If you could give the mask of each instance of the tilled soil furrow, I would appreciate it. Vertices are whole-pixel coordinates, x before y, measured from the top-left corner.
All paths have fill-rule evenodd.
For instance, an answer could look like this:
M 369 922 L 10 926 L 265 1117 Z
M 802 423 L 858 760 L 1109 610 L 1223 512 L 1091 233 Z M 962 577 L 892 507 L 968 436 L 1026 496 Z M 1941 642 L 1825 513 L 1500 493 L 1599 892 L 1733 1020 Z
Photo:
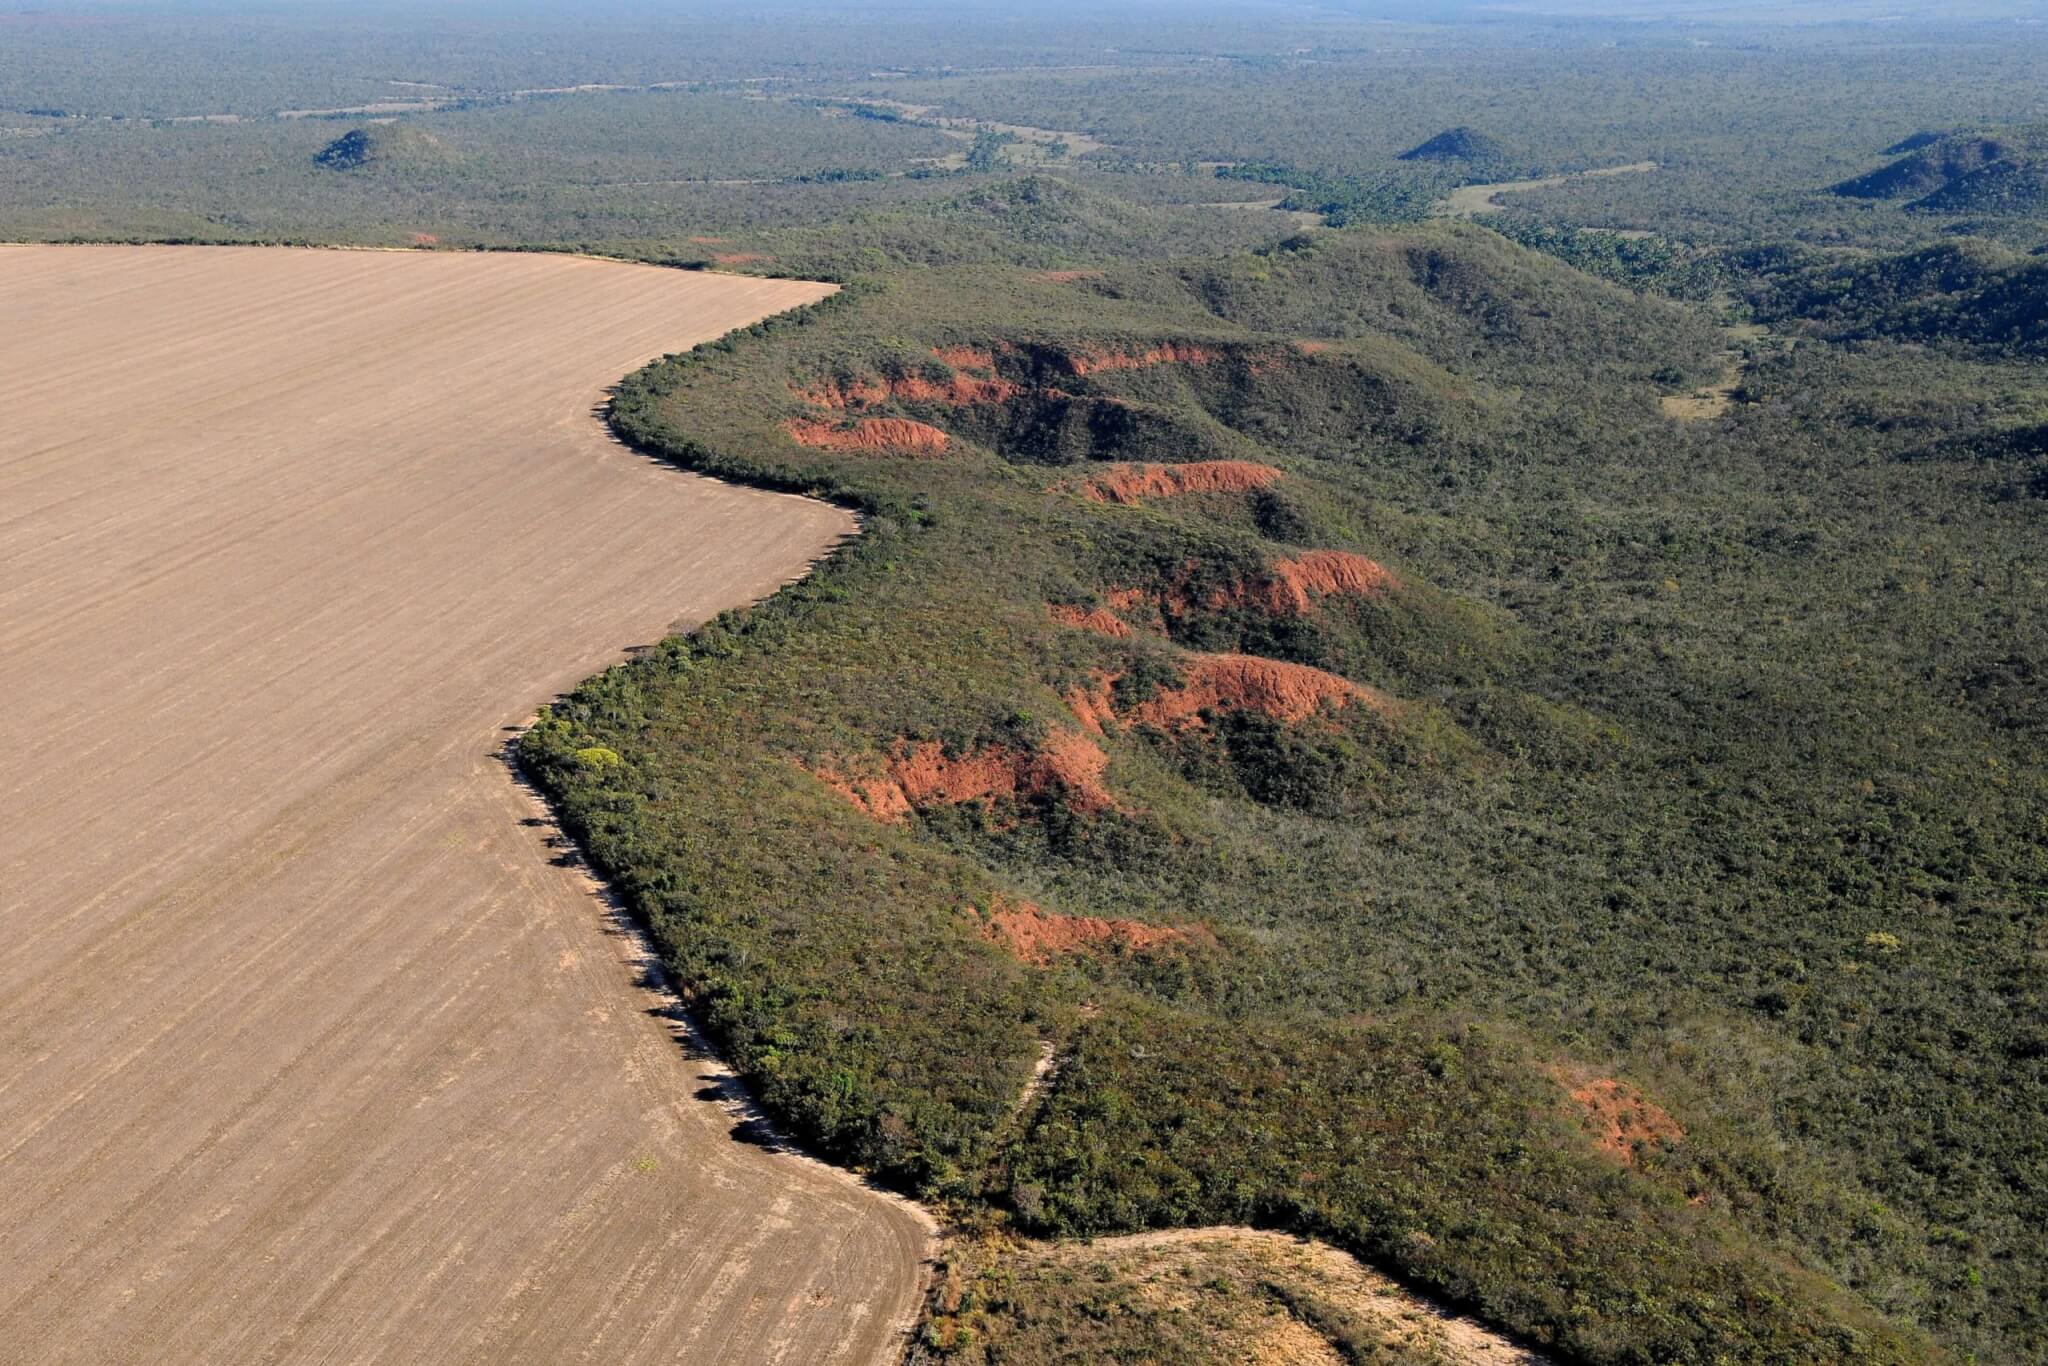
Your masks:
M 0 247 L 0 691 L 0 740 L 13 758 L 0 781 L 0 1153 L 0 1337 L 42 1362 L 453 1361 L 878 1360 L 896 1355 L 930 1233 L 920 1214 L 816 1163 L 735 1141 L 723 1106 L 694 1098 L 707 1064 L 680 1046 L 586 876 L 561 864 L 499 753 L 510 726 L 629 647 L 774 589 L 852 528 L 838 509 L 694 479 L 615 446 L 590 414 L 606 386 L 638 363 L 822 296 L 829 287 L 549 257 L 238 249 Z

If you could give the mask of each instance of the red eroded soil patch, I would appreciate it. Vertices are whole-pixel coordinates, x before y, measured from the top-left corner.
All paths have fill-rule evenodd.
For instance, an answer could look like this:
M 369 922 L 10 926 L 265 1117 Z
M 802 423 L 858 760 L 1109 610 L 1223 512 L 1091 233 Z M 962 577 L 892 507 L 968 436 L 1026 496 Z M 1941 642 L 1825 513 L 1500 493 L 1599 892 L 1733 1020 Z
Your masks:
M 996 362 L 993 350 L 963 345 L 946 347 L 933 347 L 932 355 L 953 368 L 978 369 L 992 369 Z
M 1110 809 L 1116 805 L 1103 780 L 1109 761 L 1107 754 L 1089 738 L 1077 732 L 1054 731 L 1041 746 L 1034 771 L 1066 790 L 1071 805 L 1085 813 Z
M 1201 582 L 1201 565 L 1191 560 L 1168 582 L 1156 588 L 1117 587 L 1104 594 L 1108 606 L 1117 611 L 1131 611 L 1149 606 L 1169 618 L 1184 616 L 1197 608 L 1215 611 L 1251 605 L 1275 617 L 1301 617 L 1312 611 L 1318 599 L 1329 596 L 1375 598 L 1400 587 L 1398 578 L 1377 562 L 1351 552 L 1320 550 L 1274 563 L 1266 574 L 1251 580 L 1237 579 L 1206 586 Z
M 1006 402 L 1026 392 L 1022 385 L 999 378 L 955 374 L 942 383 L 920 376 L 902 376 L 892 380 L 865 378 L 826 381 L 799 391 L 800 396 L 813 405 L 836 410 L 857 409 L 878 405 L 891 399 L 956 406 Z
M 867 418 L 846 426 L 806 419 L 792 419 L 785 423 L 785 430 L 798 444 L 813 448 L 837 451 L 891 451 L 925 455 L 941 455 L 951 443 L 945 431 L 917 421 L 899 418 Z
M 1399 587 L 1397 578 L 1382 565 L 1364 556 L 1337 550 L 1315 550 L 1292 560 L 1280 560 L 1273 565 L 1272 593 L 1296 614 L 1307 613 L 1316 597 L 1335 595 L 1375 598 Z
M 1099 373 L 1145 369 L 1167 364 L 1204 365 L 1221 359 L 1221 353 L 1211 348 L 1185 343 L 1165 343 L 1142 351 L 1080 351 L 1069 353 L 1066 358 L 1069 367 L 1075 376 L 1086 376 Z
M 1114 638 L 1129 637 L 1133 632 L 1131 626 L 1105 608 L 1099 607 L 1091 609 L 1077 605 L 1050 605 L 1048 609 L 1051 616 L 1062 624 Z
M 986 936 L 1025 962 L 1046 967 L 1059 957 L 1116 948 L 1137 952 L 1190 944 L 1214 944 L 1214 936 L 1205 926 L 1160 926 L 1124 919 L 1052 915 L 1029 902 L 999 903 L 983 930 Z
M 954 406 L 981 403 L 997 403 L 1009 401 L 1025 392 L 1021 385 L 999 378 L 983 378 L 957 373 L 941 384 L 920 376 L 903 376 L 889 384 L 890 396 L 907 401 L 936 403 Z
M 1579 1107 L 1601 1151 L 1633 1165 L 1638 1144 L 1669 1144 L 1684 1139 L 1684 1130 L 1666 1110 L 1647 1099 L 1637 1087 L 1614 1078 L 1596 1078 L 1575 1084 L 1562 1077 L 1568 1086 L 1571 1098 Z
M 1294 343 L 1295 349 L 1301 354 L 1307 356 L 1319 355 L 1331 349 L 1331 344 L 1325 341 L 1313 340 L 1301 340 Z
M 1123 715 L 1126 721 L 1172 731 L 1201 728 L 1205 711 L 1251 711 L 1288 723 L 1305 721 L 1326 707 L 1341 708 L 1359 702 L 1385 711 L 1392 705 L 1384 696 L 1340 676 L 1308 666 L 1246 655 L 1217 654 L 1192 656 L 1181 687 L 1164 689 Z
M 438 244 L 440 240 L 437 235 L 425 232 L 413 232 L 410 240 L 414 246 L 429 246 Z
M 913 807 L 899 784 L 885 772 L 853 772 L 840 763 L 825 763 L 805 770 L 872 819 L 891 824 L 907 819 L 913 813 Z
M 1098 671 L 1091 672 L 1090 683 L 1086 686 L 1078 686 L 1069 690 L 1064 700 L 1085 729 L 1097 735 L 1103 734 L 1106 724 L 1116 719 L 1113 701 L 1113 686 L 1121 675 Z
M 1034 750 L 992 745 L 965 755 L 948 755 L 940 742 L 899 740 L 881 766 L 834 761 L 810 769 L 813 775 L 869 816 L 888 823 L 900 822 L 916 810 L 978 801 L 1021 800 L 1049 792 L 1061 792 L 1074 809 L 1084 812 L 1108 811 L 1117 805 L 1103 782 L 1109 756 L 1086 735 L 1073 731 L 1054 731 Z
M 712 258 L 715 264 L 727 267 L 770 262 L 775 259 L 770 255 L 751 252 L 719 253 Z
M 815 406 L 838 410 L 873 406 L 887 401 L 891 395 L 890 384 L 878 378 L 859 378 L 842 380 L 829 380 L 796 392 L 807 402 Z
M 1082 482 L 1079 492 L 1094 501 L 1128 504 L 1155 497 L 1169 497 L 1202 492 L 1249 492 L 1268 486 L 1282 476 L 1277 468 L 1250 461 L 1220 460 L 1177 464 L 1135 463 L 1114 465 Z

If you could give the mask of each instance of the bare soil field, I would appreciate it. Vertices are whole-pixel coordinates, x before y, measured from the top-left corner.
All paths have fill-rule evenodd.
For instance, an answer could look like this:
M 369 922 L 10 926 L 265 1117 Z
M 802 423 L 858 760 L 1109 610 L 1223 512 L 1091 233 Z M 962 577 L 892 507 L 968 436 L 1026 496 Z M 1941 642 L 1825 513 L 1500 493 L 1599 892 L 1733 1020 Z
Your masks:
M 852 527 L 839 509 L 687 477 L 611 443 L 591 413 L 605 386 L 640 362 L 824 295 L 829 286 L 666 271 L 577 258 L 202 248 L 0 247 L 0 808 L 0 1356 L 36 1361 L 863 1361 L 893 1357 L 914 1306 L 931 1233 L 917 1211 L 825 1168 L 737 1140 L 724 1072 L 676 1044 L 670 1001 L 635 974 L 640 955 L 499 760 L 510 727 L 627 648 L 776 588 Z

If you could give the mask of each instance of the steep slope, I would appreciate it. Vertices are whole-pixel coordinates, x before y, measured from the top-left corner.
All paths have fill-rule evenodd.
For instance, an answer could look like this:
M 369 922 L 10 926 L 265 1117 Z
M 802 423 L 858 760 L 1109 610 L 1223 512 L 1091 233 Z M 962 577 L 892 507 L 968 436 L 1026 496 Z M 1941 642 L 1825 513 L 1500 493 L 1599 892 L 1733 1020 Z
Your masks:
M 383 123 L 352 129 L 326 144 L 312 157 L 315 164 L 329 171 L 346 172 L 367 169 L 389 172 L 401 172 L 430 168 L 446 168 L 455 158 L 441 138 L 402 123 Z
M 1448 162 L 1490 165 L 1509 160 L 1509 149 L 1501 140 L 1471 127 L 1457 126 L 1443 131 L 1400 154 L 1398 160 L 1410 162 Z
M 1848 198 L 1907 202 L 1908 209 L 1943 214 L 2014 215 L 2038 213 L 2048 202 L 2048 131 L 2036 126 L 2010 130 L 1915 136 L 1889 150 L 1906 154 L 1888 165 L 1831 187 L 1834 194 Z
M 1798 326 L 1831 338 L 1885 339 L 1990 348 L 2021 355 L 2038 355 L 2048 348 L 2048 259 L 2021 255 L 1993 243 L 1967 239 L 1903 253 L 1792 267 L 1766 280 L 1752 296 L 1759 313 L 1775 325 Z

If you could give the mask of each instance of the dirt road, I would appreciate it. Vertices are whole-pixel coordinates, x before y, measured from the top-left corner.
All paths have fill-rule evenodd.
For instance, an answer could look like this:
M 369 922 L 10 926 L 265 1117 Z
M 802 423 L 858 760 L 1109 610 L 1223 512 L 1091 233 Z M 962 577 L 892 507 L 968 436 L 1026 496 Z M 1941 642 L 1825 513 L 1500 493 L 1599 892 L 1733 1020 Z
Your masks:
M 928 1234 L 916 1212 L 823 1169 L 732 1140 L 733 1117 L 699 1093 L 717 1070 L 684 1054 L 579 872 L 551 864 L 546 832 L 497 759 L 508 727 L 630 646 L 775 588 L 850 526 L 836 509 L 685 477 L 608 443 L 591 411 L 603 388 L 639 362 L 819 296 L 825 287 L 561 258 L 229 249 L 0 247 L 0 990 L 0 1354 L 11 1360 L 102 1362 L 864 1361 L 887 1356 L 916 1296 Z

